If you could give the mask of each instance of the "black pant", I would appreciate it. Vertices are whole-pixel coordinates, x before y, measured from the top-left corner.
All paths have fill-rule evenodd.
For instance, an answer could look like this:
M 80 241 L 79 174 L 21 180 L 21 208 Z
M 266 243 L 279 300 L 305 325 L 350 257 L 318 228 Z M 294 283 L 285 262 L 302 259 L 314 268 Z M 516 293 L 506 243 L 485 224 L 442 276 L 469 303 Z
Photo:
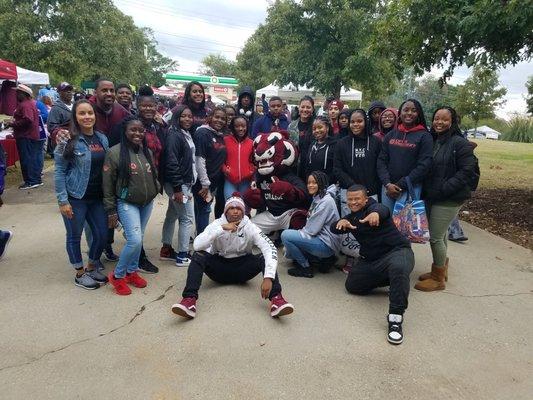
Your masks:
M 218 255 L 213 255 L 204 251 L 198 251 L 193 254 L 191 263 L 188 268 L 187 280 L 185 288 L 183 292 L 183 297 L 191 297 L 198 298 L 198 292 L 200 288 L 204 271 L 210 279 L 216 282 L 224 284 L 237 284 L 246 282 L 252 279 L 260 273 L 264 273 L 264 259 L 262 255 L 256 255 L 248 254 L 240 257 L 232 258 L 225 258 Z M 270 299 L 281 293 L 282 289 L 276 272 L 269 298 Z
M 349 273 L 345 284 L 346 290 L 350 293 L 358 295 L 366 295 L 377 287 L 390 286 L 389 295 L 389 313 L 402 315 L 407 308 L 410 285 L 409 276 L 414 266 L 414 255 L 411 248 L 398 248 L 371 262 L 361 259 L 358 262 Z

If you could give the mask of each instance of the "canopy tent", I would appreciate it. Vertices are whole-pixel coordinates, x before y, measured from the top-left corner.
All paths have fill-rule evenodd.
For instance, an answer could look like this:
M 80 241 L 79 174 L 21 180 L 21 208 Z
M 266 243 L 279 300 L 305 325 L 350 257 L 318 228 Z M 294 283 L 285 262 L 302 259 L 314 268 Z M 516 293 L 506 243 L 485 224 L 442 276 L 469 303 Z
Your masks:
M 22 68 L 17 66 L 18 82 L 23 84 L 30 85 L 49 85 L 50 83 L 49 75 L 46 73 L 33 71 Z
M 16 80 L 17 78 L 17 68 L 15 64 L 8 61 L 7 61 L 0 59 L 0 80 Z
M 264 93 L 266 98 L 269 98 L 273 96 L 278 96 L 287 101 L 299 101 L 305 94 L 313 97 L 317 100 L 324 100 L 325 96 L 316 92 L 315 88 L 310 88 L 304 85 L 298 86 L 291 83 L 282 87 L 275 84 L 271 84 L 261 89 L 256 92 L 256 98 L 260 98 Z M 354 100 L 357 101 L 362 101 L 362 92 L 352 88 L 345 89 L 341 89 L 340 99 L 344 101 Z
M 179 96 L 180 92 L 164 85 L 158 88 L 153 87 L 154 94 L 156 95 L 168 97 Z

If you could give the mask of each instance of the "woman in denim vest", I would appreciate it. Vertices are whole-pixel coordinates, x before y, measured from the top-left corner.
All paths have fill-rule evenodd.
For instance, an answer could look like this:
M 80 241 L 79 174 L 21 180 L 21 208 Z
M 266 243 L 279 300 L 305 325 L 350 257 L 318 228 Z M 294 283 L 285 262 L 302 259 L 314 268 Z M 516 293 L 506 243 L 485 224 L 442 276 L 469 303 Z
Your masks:
M 103 284 L 107 282 L 107 277 L 99 272 L 95 265 L 100 258 L 107 239 L 107 215 L 103 207 L 102 170 L 106 153 L 108 149 L 108 141 L 106 136 L 94 130 L 96 118 L 93 106 L 87 100 L 80 100 L 73 105 L 69 140 L 58 144 L 54 152 L 55 168 L 55 189 L 60 211 L 62 215 L 67 232 L 66 245 L 67 253 L 71 264 L 76 271 L 75 284 L 80 287 L 91 290 L 99 288 Z M 86 222 L 93 233 L 93 239 L 90 246 L 88 263 L 84 268 L 80 245 L 81 235 Z

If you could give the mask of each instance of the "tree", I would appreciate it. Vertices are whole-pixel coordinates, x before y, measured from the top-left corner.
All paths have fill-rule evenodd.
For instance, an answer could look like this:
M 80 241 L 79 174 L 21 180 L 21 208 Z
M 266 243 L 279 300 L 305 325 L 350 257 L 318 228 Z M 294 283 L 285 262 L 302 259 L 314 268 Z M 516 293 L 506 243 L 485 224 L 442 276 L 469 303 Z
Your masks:
M 237 68 L 236 66 L 236 62 L 229 59 L 222 55 L 218 54 L 210 54 L 202 59 L 202 64 L 200 68 L 199 72 L 204 75 L 210 75 L 228 77 L 235 77 Z
M 0 52 L 1 56 L 27 68 L 49 72 L 53 81 L 66 80 L 75 83 L 103 76 L 137 85 L 144 83 L 157 83 L 165 69 L 172 66 L 172 61 L 158 53 L 151 33 L 137 28 L 130 17 L 125 15 L 114 6 L 111 0 L 20 0 L 16 2 L 5 0 L 0 0 Z
M 502 105 L 505 101 L 501 99 L 508 91 L 504 88 L 499 87 L 499 84 L 497 72 L 491 69 L 477 66 L 473 68 L 471 76 L 465 81 L 464 85 L 458 87 L 457 93 L 456 108 L 460 115 L 470 117 L 474 122 L 476 129 L 481 118 L 494 118 L 494 108 Z
M 270 83 L 275 80 L 279 85 L 290 84 L 313 86 L 321 93 L 339 95 L 341 88 L 355 86 L 366 91 L 371 91 L 373 96 L 384 95 L 393 81 L 398 71 L 386 55 L 374 52 L 371 45 L 379 18 L 377 4 L 375 0 L 278 0 L 269 7 L 265 24 L 260 26 L 247 42 L 237 57 L 239 79 L 247 78 L 246 83 Z
M 526 87 L 528 91 L 528 95 L 526 99 L 528 113 L 533 115 L 533 76 L 530 76 L 526 84 Z
M 386 14 L 380 22 L 380 34 L 377 46 L 392 57 L 400 64 L 413 66 L 417 74 L 428 71 L 435 65 L 449 64 L 443 76 L 444 80 L 450 76 L 455 68 L 463 63 L 469 66 L 477 65 L 500 66 L 531 58 L 533 49 L 533 8 L 530 1 L 516 0 L 503 0 L 499 1 L 481 0 L 392 0 L 382 2 Z

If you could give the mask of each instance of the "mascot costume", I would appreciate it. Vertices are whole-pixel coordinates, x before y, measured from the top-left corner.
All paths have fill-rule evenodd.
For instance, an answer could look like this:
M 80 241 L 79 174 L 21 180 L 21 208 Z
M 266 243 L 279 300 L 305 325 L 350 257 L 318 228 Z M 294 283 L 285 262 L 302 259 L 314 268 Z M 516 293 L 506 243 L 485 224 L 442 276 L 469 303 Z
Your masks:
M 266 234 L 285 229 L 300 229 L 305 225 L 307 212 L 310 201 L 304 182 L 293 172 L 298 155 L 297 148 L 289 139 L 288 131 L 279 131 L 260 134 L 254 141 L 254 162 L 257 167 L 256 179 L 242 197 L 249 208 L 254 208 L 258 211 L 252 221 Z

